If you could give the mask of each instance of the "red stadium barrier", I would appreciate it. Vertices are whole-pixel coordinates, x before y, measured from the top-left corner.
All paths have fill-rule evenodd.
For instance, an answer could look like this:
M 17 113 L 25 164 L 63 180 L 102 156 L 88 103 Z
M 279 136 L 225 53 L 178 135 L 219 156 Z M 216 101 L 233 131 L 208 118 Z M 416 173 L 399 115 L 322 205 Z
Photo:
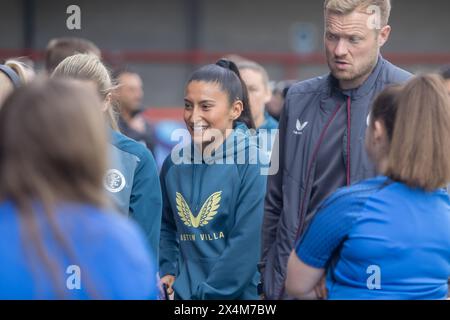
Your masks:
M 117 52 L 102 50 L 102 55 L 104 60 L 114 65 L 126 62 L 148 64 L 188 64 L 193 65 L 210 63 L 215 61 L 222 57 L 232 54 L 236 54 L 255 61 L 265 64 L 279 65 L 284 68 L 284 79 L 295 79 L 298 73 L 298 69 L 305 65 L 324 65 L 326 61 L 323 53 L 316 53 L 305 55 L 300 55 L 292 53 L 243 52 L 217 52 L 195 51 L 165 52 L 167 51 L 125 51 Z M 389 60 L 395 64 L 404 65 L 433 65 L 440 66 L 450 63 L 450 53 L 387 53 L 383 55 Z M 144 112 L 144 116 L 152 122 L 156 122 L 166 119 L 177 120 L 182 121 L 182 108 L 178 107 L 171 107 L 163 108 L 159 107 L 157 108 L 149 108 Z M 16 49 L 0 49 L 0 59 L 25 56 L 37 62 L 43 61 L 46 53 L 42 50 Z
M 142 113 L 144 117 L 148 120 L 153 123 L 168 119 L 183 122 L 183 108 L 177 107 L 159 107 L 157 108 L 149 107 Z
M 232 54 L 242 55 L 243 57 L 263 63 L 280 65 L 284 67 L 286 79 L 294 78 L 297 73 L 296 69 L 304 65 L 321 65 L 325 64 L 325 58 L 323 53 L 316 53 L 305 55 L 300 55 L 292 53 L 243 52 L 218 52 L 196 51 L 181 51 L 177 52 L 159 51 L 125 51 L 117 52 L 102 50 L 103 59 L 113 64 L 117 64 L 125 62 L 142 63 L 175 64 L 199 64 L 210 63 L 222 57 Z M 395 64 L 408 65 L 442 65 L 450 63 L 450 53 L 387 53 L 383 56 Z M 44 58 L 44 51 L 40 50 L 18 49 L 0 49 L 0 59 L 21 56 L 27 56 L 35 61 L 42 61 Z

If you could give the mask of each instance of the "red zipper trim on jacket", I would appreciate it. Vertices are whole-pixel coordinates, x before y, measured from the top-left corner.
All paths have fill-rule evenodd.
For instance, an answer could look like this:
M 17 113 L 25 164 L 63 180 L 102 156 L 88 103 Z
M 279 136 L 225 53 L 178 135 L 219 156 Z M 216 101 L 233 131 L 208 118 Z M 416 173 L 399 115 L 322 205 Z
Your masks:
M 324 139 L 326 131 L 327 131 L 331 123 L 335 118 L 342 104 L 338 104 L 332 115 L 326 124 L 321 134 L 318 142 L 315 147 L 311 160 L 308 166 L 307 177 L 306 182 L 306 186 L 305 190 L 307 190 L 309 186 L 310 175 L 312 168 L 312 166 L 316 158 L 321 145 Z M 297 230 L 295 243 L 297 241 L 301 232 L 304 221 L 304 216 L 303 212 L 304 206 L 304 197 L 301 202 L 300 213 L 300 222 L 299 226 Z M 285 289 L 284 285 L 283 285 L 279 295 L 278 300 L 280 300 L 284 293 Z
M 312 166 L 317 157 L 320 147 L 324 139 L 326 133 L 330 125 L 335 118 L 341 106 L 342 105 L 338 104 L 332 115 L 326 124 L 321 134 L 318 142 L 315 147 L 311 160 L 308 166 L 308 170 L 306 182 L 307 186 L 306 186 L 305 190 L 307 190 L 309 185 L 311 170 L 312 170 Z M 297 241 L 301 230 L 301 226 L 303 223 L 303 219 L 304 199 L 302 199 L 301 208 L 300 215 L 301 213 L 301 218 L 302 218 L 300 226 L 297 231 L 296 238 Z
M 350 178 L 350 154 L 351 130 L 351 97 L 349 96 L 347 100 L 347 131 L 348 129 L 347 136 L 347 186 L 349 186 L 351 181 Z

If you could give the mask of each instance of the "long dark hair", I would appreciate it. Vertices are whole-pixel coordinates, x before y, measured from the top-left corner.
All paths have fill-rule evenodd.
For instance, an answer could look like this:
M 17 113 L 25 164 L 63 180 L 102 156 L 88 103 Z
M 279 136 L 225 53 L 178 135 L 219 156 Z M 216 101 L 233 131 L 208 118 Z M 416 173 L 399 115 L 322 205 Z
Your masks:
M 248 94 L 246 86 L 241 77 L 238 67 L 231 60 L 221 59 L 214 64 L 210 64 L 202 67 L 195 71 L 190 77 L 187 83 L 188 84 L 193 81 L 215 82 L 219 84 L 221 89 L 228 94 L 230 104 L 238 100 L 242 102 L 243 106 L 243 110 L 239 118 L 234 121 L 242 122 L 250 129 L 255 129 L 254 121 L 252 117 L 248 98 Z

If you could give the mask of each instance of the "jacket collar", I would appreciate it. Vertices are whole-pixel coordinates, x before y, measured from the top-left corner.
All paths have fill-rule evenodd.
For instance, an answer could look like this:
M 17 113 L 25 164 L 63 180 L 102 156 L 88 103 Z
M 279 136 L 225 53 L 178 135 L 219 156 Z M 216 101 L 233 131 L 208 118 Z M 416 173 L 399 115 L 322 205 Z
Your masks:
M 348 90 L 343 90 L 339 88 L 339 81 L 330 73 L 328 77 L 329 89 L 330 89 L 329 94 L 331 97 L 335 94 L 343 95 L 347 97 L 358 98 L 365 96 L 371 92 L 385 64 L 385 61 L 381 55 L 379 55 L 378 60 L 373 70 L 369 76 L 362 85 L 357 88 Z

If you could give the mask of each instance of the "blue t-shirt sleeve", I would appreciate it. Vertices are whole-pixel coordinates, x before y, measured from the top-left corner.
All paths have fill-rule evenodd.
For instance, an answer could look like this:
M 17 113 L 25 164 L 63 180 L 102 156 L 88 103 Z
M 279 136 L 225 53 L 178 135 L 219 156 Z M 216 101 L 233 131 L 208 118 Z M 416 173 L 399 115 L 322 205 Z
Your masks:
M 310 266 L 317 268 L 325 268 L 332 255 L 349 233 L 356 219 L 359 215 L 364 205 L 364 200 L 357 192 L 353 192 L 349 187 L 338 191 L 327 199 L 319 208 L 303 237 L 297 244 L 295 250 L 297 255 L 301 261 Z
M 145 299 L 156 300 L 158 296 L 158 289 L 156 281 L 157 265 L 155 255 L 151 253 L 147 239 L 141 227 L 135 222 L 124 217 L 111 214 L 108 218 L 109 228 L 111 233 L 108 244 L 114 249 L 113 257 L 120 260 L 114 260 L 108 261 L 102 259 L 103 265 L 111 266 L 109 270 L 114 271 L 114 275 L 122 279 L 116 281 L 121 284 L 121 289 L 115 293 L 111 293 L 104 298 L 117 299 Z M 102 245 L 106 246 L 106 242 Z

